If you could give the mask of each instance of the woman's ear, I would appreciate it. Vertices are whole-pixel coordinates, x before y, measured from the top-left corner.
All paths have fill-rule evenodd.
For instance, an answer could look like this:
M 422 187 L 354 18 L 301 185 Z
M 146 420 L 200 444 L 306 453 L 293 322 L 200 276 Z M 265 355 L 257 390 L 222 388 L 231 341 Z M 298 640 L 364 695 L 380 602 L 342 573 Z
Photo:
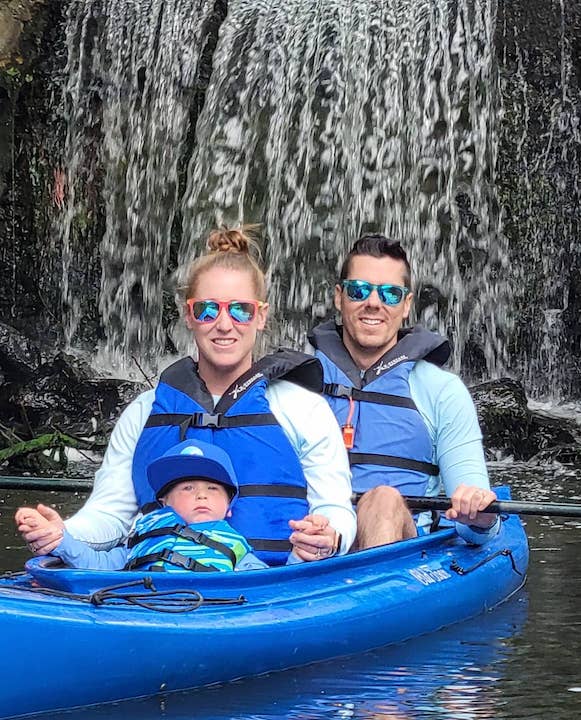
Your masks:
M 194 321 L 192 318 L 190 310 L 188 304 L 184 305 L 184 317 L 185 323 L 188 329 L 192 330 L 194 326 Z
M 267 320 L 269 308 L 269 304 L 265 302 L 258 308 L 257 317 L 257 330 L 260 331 L 264 330 Z

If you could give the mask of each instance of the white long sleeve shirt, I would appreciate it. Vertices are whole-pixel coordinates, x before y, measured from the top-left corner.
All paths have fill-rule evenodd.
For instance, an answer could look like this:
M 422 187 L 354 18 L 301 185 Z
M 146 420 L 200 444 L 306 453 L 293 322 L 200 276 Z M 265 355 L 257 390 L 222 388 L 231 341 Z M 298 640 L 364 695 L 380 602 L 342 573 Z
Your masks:
M 324 398 L 288 381 L 275 381 L 267 387 L 266 394 L 271 410 L 298 456 L 307 482 L 307 499 L 310 511 L 327 517 L 331 526 L 342 535 L 341 553 L 347 552 L 354 540 L 356 532 L 356 518 L 351 502 L 351 488 L 349 464 L 340 431 L 334 416 Z M 135 447 L 152 409 L 155 391 L 151 390 L 141 394 L 123 412 L 112 433 L 101 467 L 96 473 L 92 493 L 82 508 L 65 522 L 68 532 L 74 537 L 87 542 L 96 549 L 110 549 L 127 537 L 138 514 L 138 507 L 132 480 L 132 466 Z

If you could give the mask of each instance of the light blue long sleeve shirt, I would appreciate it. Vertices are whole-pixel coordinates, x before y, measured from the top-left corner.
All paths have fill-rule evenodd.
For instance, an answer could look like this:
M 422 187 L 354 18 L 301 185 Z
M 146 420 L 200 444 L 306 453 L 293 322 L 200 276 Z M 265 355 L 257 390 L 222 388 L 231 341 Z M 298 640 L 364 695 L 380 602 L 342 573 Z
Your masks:
M 51 554 L 60 558 L 70 567 L 91 570 L 120 570 L 124 568 L 127 562 L 129 551 L 126 545 L 122 545 L 106 550 L 96 550 L 86 543 L 75 538 L 65 529 L 63 537 L 59 545 Z M 235 570 L 239 571 L 268 568 L 268 566 L 252 553 L 247 553 L 237 564 Z
M 442 489 L 450 497 L 461 483 L 489 490 L 490 486 L 484 455 L 481 432 L 474 404 L 468 390 L 459 377 L 426 361 L 419 360 L 409 375 L 410 393 L 428 429 L 432 442 L 432 462 L 440 468 L 439 476 L 430 478 L 426 496 L 437 496 Z M 500 526 L 500 517 L 489 530 L 456 523 L 457 531 L 462 538 L 473 544 L 482 544 L 498 533 Z M 423 513 L 418 524 L 423 527 L 431 521 L 430 514 Z

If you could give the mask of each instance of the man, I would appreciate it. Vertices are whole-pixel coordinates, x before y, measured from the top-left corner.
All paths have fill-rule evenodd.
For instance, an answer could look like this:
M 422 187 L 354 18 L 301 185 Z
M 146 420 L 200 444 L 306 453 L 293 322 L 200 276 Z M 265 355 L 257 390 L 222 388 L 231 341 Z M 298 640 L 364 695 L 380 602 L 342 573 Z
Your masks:
M 451 352 L 446 338 L 419 328 L 401 329 L 409 315 L 413 299 L 410 264 L 401 245 L 380 235 L 365 235 L 357 241 L 345 260 L 335 290 L 335 305 L 342 318 L 342 326 L 329 321 L 315 328 L 309 338 L 325 370 L 325 394 L 342 429 L 353 473 L 353 489 L 359 499 L 357 507 L 357 546 L 362 549 L 393 542 L 429 532 L 431 517 L 425 512 L 414 519 L 401 495 L 437 495 L 442 484 L 452 503 L 445 517 L 456 522 L 459 534 L 470 543 L 482 544 L 499 531 L 500 519 L 495 515 L 482 512 L 497 496 L 490 489 L 484 458 L 481 434 L 474 406 L 467 389 L 458 377 L 440 368 Z

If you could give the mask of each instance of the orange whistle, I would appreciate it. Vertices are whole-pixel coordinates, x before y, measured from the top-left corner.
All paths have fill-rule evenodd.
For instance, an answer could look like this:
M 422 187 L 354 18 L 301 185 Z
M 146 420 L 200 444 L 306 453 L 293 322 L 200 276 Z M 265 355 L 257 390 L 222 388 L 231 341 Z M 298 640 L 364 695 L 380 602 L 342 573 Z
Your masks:
M 352 449 L 354 444 L 354 427 L 349 424 L 342 427 L 342 432 L 345 448 L 348 450 Z

